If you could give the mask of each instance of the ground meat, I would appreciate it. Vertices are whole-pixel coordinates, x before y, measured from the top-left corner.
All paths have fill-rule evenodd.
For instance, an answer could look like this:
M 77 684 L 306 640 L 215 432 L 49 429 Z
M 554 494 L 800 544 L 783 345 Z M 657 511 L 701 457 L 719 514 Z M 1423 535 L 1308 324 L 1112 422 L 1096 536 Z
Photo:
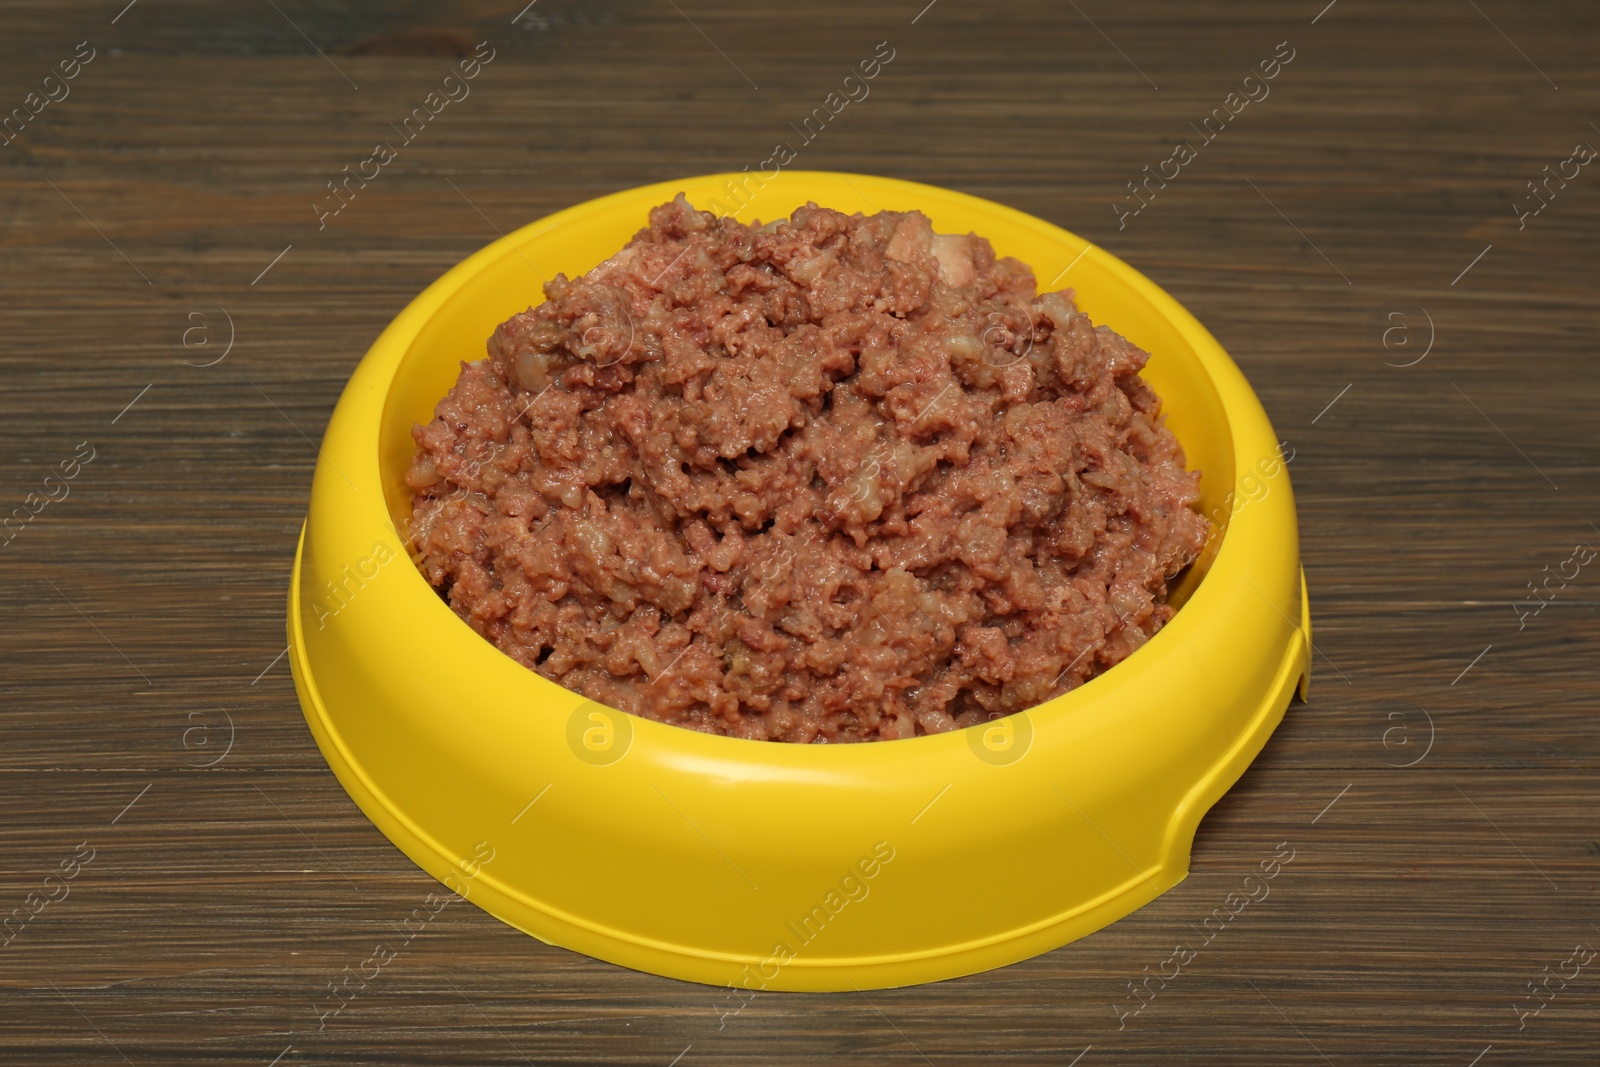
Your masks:
M 606 705 L 690 729 L 745 738 L 805 742 L 884 741 L 970 726 L 1033 706 L 1081 684 L 1133 653 L 1172 616 L 1165 583 L 1197 556 L 1209 533 L 1180 445 L 1159 417 L 1160 400 L 1138 375 L 1149 355 L 1076 309 L 1071 290 L 1038 295 L 1031 270 L 976 236 L 938 235 L 920 212 L 850 216 L 811 204 L 766 227 L 696 211 L 681 197 L 650 212 L 648 228 L 585 277 L 549 281 L 544 303 L 503 323 L 415 438 L 412 536 L 417 565 L 473 628 L 524 666 Z

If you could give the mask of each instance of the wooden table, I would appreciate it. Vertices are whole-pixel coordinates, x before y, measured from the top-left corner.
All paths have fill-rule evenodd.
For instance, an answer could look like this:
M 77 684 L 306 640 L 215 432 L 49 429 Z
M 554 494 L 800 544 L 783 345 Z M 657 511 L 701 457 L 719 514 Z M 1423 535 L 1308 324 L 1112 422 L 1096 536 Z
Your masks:
M 0 913 L 34 906 L 51 872 L 73 874 L 0 952 L 0 1061 L 10 1064 L 1593 1064 L 1600 1043 L 1600 562 L 1595 290 L 1600 172 L 1573 161 L 1575 146 L 1600 144 L 1593 58 L 1600 10 L 1504 1 L 342 4 L 336 12 L 298 0 L 224 8 L 191 1 L 14 6 L 0 38 L 0 108 L 25 107 L 0 151 L 2 509 L 33 513 L 1 549 Z M 995 973 L 870 996 L 768 994 L 719 1025 L 718 991 L 625 970 L 542 945 L 463 903 L 440 913 L 366 993 L 321 1027 L 314 1005 L 436 887 L 357 812 L 323 762 L 303 723 L 282 654 L 284 595 L 320 432 L 351 368 L 377 332 L 424 284 L 497 234 L 583 199 L 646 182 L 755 165 L 884 40 L 895 57 L 794 166 L 887 173 L 1001 200 L 1087 236 L 1150 274 L 1221 338 L 1255 385 L 1294 457 L 1292 467 L 1318 638 L 1312 701 L 1294 706 L 1261 758 L 1204 823 L 1188 880 L 1132 917 L 1071 946 Z M 494 57 L 470 85 L 319 230 L 327 184 L 397 137 L 393 127 L 487 40 Z M 1252 905 L 1158 993 L 1129 993 L 1282 841 L 1296 855 Z M 1256 100 L 1230 115 L 1227 96 L 1274 53 L 1293 54 Z

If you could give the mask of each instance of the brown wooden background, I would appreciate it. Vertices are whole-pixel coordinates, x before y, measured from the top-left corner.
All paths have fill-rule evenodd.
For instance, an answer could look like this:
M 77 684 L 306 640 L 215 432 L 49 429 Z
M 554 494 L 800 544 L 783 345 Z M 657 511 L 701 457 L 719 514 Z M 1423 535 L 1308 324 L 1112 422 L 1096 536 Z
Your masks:
M 11 511 L 86 440 L 96 458 L 0 552 L 0 915 L 86 841 L 96 857 L 0 954 L 0 1062 L 26 1064 L 774 1064 L 1593 1064 L 1600 1041 L 1600 958 L 1564 980 L 1575 945 L 1600 948 L 1599 559 L 1521 627 L 1513 603 L 1584 544 L 1600 547 L 1596 361 L 1599 171 L 1589 165 L 1519 230 L 1512 201 L 1600 131 L 1594 6 L 1501 0 L 1065 3 L 541 0 L 513 24 L 522 3 L 105 2 L 0 7 L 0 111 L 15 107 L 85 39 L 97 56 L 0 156 L 0 514 Z M 995 198 L 1079 232 L 1143 269 L 1194 311 L 1236 356 L 1290 445 L 1319 648 L 1315 688 L 1201 830 L 1190 880 L 1124 922 L 1044 957 L 978 977 L 866 996 L 766 994 L 719 1030 L 718 991 L 630 972 L 534 942 L 468 905 L 451 905 L 325 1030 L 312 1006 L 435 887 L 356 812 L 312 745 L 282 660 L 285 588 L 319 434 L 349 372 L 374 335 L 424 284 L 502 231 L 606 191 L 756 163 L 883 40 L 896 58 L 794 165 L 899 175 Z M 309 205 L 448 74 L 454 56 L 487 39 L 495 61 L 322 232 Z M 1284 40 L 1295 60 L 1120 233 L 1109 205 Z M 1279 841 L 1297 858 L 1144 1012 L 1119 1030 L 1115 1008 Z

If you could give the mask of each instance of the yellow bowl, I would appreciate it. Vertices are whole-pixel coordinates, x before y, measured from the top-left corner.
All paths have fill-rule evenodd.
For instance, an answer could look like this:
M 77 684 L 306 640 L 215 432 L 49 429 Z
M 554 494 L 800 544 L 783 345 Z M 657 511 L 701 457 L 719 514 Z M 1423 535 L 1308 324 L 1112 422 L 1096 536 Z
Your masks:
M 631 190 L 565 209 L 488 246 L 443 275 L 397 316 L 354 371 L 326 431 L 289 594 L 290 664 L 310 729 L 342 785 L 384 835 L 452 891 L 541 940 L 651 973 L 742 989 L 832 990 L 896 986 L 949 978 L 1017 961 L 1088 934 L 1131 912 L 1184 878 L 1196 825 L 1259 751 L 1309 670 L 1309 622 L 1289 480 L 1268 418 L 1239 370 L 1205 328 L 1156 285 L 1110 254 L 1044 221 L 972 196 L 895 179 L 821 172 L 700 176 Z M 900 741 L 829 747 L 763 743 L 701 734 L 608 710 L 523 668 L 469 629 L 411 565 L 402 535 L 410 509 L 403 475 L 415 448 L 410 437 L 499 322 L 541 300 L 540 277 L 586 272 L 645 225 L 647 210 L 682 190 L 697 207 L 768 221 L 810 200 L 845 211 L 923 210 L 939 232 L 975 232 L 1036 269 L 1041 288 L 1075 287 L 1083 310 L 1154 354 L 1145 372 L 1201 480 L 1204 509 L 1225 526 L 1173 593 L 1182 610 L 1132 657 L 1075 691 L 992 725 Z

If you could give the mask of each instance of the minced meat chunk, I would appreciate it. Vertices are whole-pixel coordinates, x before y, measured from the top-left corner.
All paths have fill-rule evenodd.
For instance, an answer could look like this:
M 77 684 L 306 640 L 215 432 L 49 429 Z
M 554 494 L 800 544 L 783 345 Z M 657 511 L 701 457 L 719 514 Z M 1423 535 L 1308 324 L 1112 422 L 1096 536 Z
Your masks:
M 545 286 L 545 302 L 503 323 L 414 437 L 412 542 L 419 568 L 474 630 L 529 669 L 610 707 L 701 732 L 805 743 L 890 740 L 966 727 L 1031 707 L 1082 684 L 1132 654 L 1172 616 L 1166 582 L 1196 558 L 1210 531 L 1195 507 L 1198 481 L 1160 415 L 1160 400 L 1138 375 L 1149 354 L 1077 310 L 1071 290 L 1039 294 L 1031 270 L 974 235 L 938 235 L 920 212 L 848 215 L 810 204 L 765 227 L 694 210 L 682 196 L 650 211 L 649 222 L 619 253 L 578 279 L 559 275 Z

